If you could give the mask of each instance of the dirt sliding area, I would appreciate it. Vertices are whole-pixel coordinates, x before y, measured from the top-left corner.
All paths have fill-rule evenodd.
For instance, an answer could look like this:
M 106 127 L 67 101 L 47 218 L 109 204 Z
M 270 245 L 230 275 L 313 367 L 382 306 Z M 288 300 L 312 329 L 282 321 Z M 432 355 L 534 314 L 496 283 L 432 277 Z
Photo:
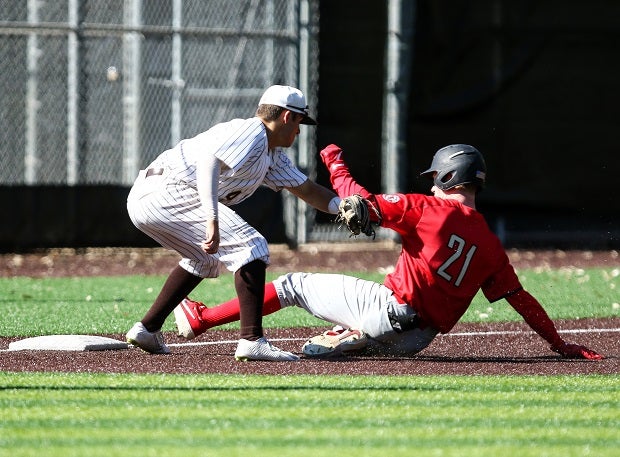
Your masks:
M 377 358 L 361 356 L 323 360 L 303 359 L 299 362 L 236 362 L 233 357 L 237 332 L 210 331 L 189 343 L 168 332 L 165 337 L 172 350 L 171 355 L 151 355 L 136 349 L 105 351 L 6 351 L 11 343 L 21 338 L 0 338 L 0 371 L 26 371 L 172 373 L 307 374 L 422 375 L 456 374 L 471 375 L 498 374 L 510 375 L 597 374 L 620 374 L 620 317 L 606 319 L 587 319 L 555 322 L 565 340 L 589 346 L 607 356 L 601 361 L 564 360 L 550 350 L 545 342 L 522 323 L 458 324 L 449 334 L 440 336 L 425 350 L 416 356 L 407 358 Z M 142 274 L 167 274 L 178 260 L 174 254 L 158 249 L 91 249 L 83 251 L 57 250 L 36 254 L 16 254 L 0 255 L 0 268 L 3 276 L 27 276 L 34 277 Z M 398 257 L 399 247 L 390 242 L 306 245 L 294 251 L 282 246 L 272 246 L 272 272 L 301 271 L 386 271 Z M 582 252 L 553 251 L 535 252 L 509 251 L 510 258 L 515 268 L 584 268 L 591 267 L 620 268 L 620 259 L 617 251 Z M 321 332 L 325 328 L 303 328 L 299 329 L 267 329 L 266 334 L 278 347 L 298 353 L 307 338 Z M 123 341 L 124 334 L 102 335 Z

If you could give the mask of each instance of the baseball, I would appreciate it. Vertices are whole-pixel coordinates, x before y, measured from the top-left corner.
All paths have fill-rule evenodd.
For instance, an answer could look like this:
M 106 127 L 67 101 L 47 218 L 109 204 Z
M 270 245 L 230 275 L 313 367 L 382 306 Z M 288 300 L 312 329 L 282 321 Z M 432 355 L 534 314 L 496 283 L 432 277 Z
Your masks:
M 118 80 L 119 78 L 119 72 L 116 66 L 109 66 L 107 69 L 106 74 L 107 80 L 110 82 L 114 82 Z

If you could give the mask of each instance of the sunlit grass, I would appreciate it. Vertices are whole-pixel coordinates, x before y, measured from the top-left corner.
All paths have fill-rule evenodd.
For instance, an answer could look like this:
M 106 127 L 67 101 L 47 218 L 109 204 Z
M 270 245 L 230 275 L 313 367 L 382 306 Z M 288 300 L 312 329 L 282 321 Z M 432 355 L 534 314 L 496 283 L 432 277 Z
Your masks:
M 543 377 L 487 376 L 465 377 L 435 376 L 289 376 L 84 374 L 40 373 L 0 373 L 0 410 L 4 417 L 0 425 L 0 456 L 45 455 L 51 457 L 137 455 L 185 456 L 189 455 L 332 456 L 339 448 L 357 456 L 408 456 L 412 455 L 495 456 L 499 454 L 533 456 L 614 456 L 620 445 L 618 404 L 620 393 L 617 376 L 561 376 Z
M 0 336 L 23 336 L 71 333 L 82 334 L 123 333 L 136 321 L 140 319 L 156 297 L 165 279 L 163 276 L 121 276 L 114 277 L 46 278 L 36 279 L 24 277 L 0 278 L 0 304 L 3 310 L 3 318 L 0 322 Z M 538 298 L 553 319 L 572 319 L 590 317 L 620 317 L 620 307 L 618 297 L 620 277 L 620 268 L 598 268 L 592 269 L 564 268 L 557 270 L 546 268 L 518 271 L 522 284 Z M 461 321 L 466 322 L 492 322 L 521 320 L 520 316 L 503 300 L 491 304 L 479 293 Z M 226 274 L 218 278 L 203 281 L 192 294 L 193 298 L 203 301 L 209 306 L 231 299 L 235 294 L 232 278 Z M 286 309 L 264 318 L 264 327 L 314 326 L 326 324 L 299 309 Z M 379 282 L 384 280 L 384 275 L 380 273 L 351 274 Z M 174 321 L 169 318 L 164 327 L 165 331 L 174 331 Z M 236 328 L 238 324 L 230 324 L 224 328 Z M 270 274 L 268 280 L 274 279 L 278 275 Z

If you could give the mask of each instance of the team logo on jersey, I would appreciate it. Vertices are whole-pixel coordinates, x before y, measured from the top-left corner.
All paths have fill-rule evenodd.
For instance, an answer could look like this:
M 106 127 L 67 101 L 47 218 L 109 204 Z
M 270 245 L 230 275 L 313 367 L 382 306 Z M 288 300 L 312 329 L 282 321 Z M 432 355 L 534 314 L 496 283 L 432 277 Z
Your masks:
M 383 197 L 383 199 L 390 203 L 397 203 L 400 199 L 401 198 L 397 195 L 391 194 L 385 194 L 381 196 Z

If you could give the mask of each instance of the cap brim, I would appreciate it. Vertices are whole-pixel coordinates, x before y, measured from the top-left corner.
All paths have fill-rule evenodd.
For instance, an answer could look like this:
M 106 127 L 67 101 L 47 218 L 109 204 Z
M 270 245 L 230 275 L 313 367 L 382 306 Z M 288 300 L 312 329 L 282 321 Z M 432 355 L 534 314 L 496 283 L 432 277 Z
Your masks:
M 317 125 L 317 122 L 304 111 L 296 107 L 295 107 L 288 105 L 284 107 L 284 108 L 294 113 L 305 115 L 300 123 L 306 125 Z

